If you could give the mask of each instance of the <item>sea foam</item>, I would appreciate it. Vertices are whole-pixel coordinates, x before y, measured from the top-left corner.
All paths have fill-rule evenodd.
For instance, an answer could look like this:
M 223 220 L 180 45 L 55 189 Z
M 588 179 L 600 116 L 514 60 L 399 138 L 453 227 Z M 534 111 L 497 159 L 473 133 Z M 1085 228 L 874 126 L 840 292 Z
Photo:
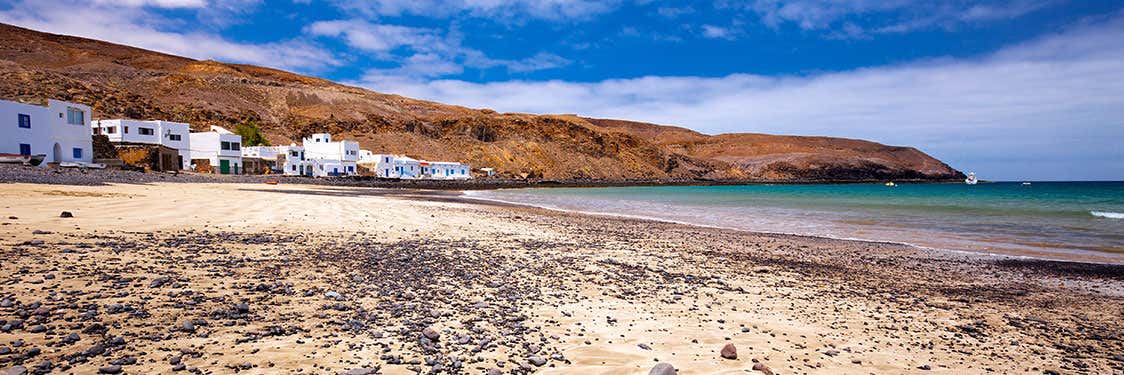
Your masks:
M 1090 213 L 1094 216 L 1106 218 L 1117 219 L 1124 219 L 1124 213 L 1113 212 L 1109 212 L 1091 211 Z

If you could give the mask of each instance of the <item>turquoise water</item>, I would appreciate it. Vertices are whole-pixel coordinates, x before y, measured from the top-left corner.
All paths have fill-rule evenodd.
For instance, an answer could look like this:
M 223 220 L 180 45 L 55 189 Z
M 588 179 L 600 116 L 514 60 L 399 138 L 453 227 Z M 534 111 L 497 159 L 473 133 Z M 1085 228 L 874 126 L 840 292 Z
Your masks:
M 893 187 L 875 184 L 829 185 L 774 185 L 516 189 L 473 192 L 469 196 L 557 209 L 631 216 L 756 231 L 788 233 L 904 243 L 945 249 L 1124 263 L 1124 182 L 1035 182 L 1028 186 L 1020 183 L 944 184 L 903 184 Z

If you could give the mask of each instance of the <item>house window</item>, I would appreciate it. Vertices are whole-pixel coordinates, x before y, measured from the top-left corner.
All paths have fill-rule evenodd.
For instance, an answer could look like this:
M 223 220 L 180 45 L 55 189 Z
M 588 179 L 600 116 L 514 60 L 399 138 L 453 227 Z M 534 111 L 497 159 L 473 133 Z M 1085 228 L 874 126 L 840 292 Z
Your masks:
M 67 123 L 74 125 L 85 125 L 85 117 L 84 119 L 85 112 L 79 109 L 73 108 L 67 108 Z
M 115 134 L 116 132 L 116 126 L 105 127 L 105 134 Z
M 20 144 L 19 147 L 20 151 L 20 155 L 31 155 L 31 145 L 29 144 Z
M 154 129 L 150 128 L 148 128 L 140 127 L 138 131 L 140 135 L 154 135 Z
M 81 159 L 83 156 L 83 149 L 81 148 L 73 148 L 72 150 L 72 154 L 74 159 Z
M 129 128 L 128 126 L 124 126 L 123 128 L 123 132 L 124 134 L 128 134 L 129 132 Z
M 240 149 L 240 143 L 231 142 L 231 149 L 235 151 L 241 150 Z
M 348 172 L 354 172 L 354 167 L 352 166 L 348 166 L 347 169 Z
M 18 127 L 21 128 L 31 128 L 31 119 L 29 115 L 25 114 L 18 114 Z
M 296 165 L 292 165 L 291 168 L 292 171 L 296 171 L 297 166 Z
M 231 150 L 230 146 L 230 142 L 221 141 L 221 149 L 224 150 Z
M 182 135 L 178 134 L 169 134 L 169 140 L 174 141 L 181 141 L 182 139 Z

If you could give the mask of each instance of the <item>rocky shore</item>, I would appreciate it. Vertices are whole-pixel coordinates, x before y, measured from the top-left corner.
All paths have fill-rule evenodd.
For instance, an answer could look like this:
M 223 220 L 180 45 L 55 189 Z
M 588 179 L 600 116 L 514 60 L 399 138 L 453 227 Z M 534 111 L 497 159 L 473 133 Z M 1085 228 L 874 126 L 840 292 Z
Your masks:
M 440 200 L 379 190 L 320 186 L 263 187 L 259 184 L 168 183 L 86 186 L 11 183 L 0 192 L 0 366 L 6 373 L 272 373 L 369 374 L 374 373 L 793 374 L 816 373 L 1120 373 L 1124 366 L 1124 266 L 1056 262 L 959 254 L 885 244 L 739 232 L 636 220 L 564 214 L 522 207 L 481 205 L 442 195 Z

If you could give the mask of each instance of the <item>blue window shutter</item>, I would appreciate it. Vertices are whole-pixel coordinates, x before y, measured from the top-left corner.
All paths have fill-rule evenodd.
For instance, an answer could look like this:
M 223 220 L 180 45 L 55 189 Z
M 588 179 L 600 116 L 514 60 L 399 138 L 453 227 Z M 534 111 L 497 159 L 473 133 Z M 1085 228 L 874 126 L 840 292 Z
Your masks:
M 81 159 L 83 154 L 83 150 L 80 148 L 73 148 L 72 152 L 73 156 L 73 158 L 77 159 Z

